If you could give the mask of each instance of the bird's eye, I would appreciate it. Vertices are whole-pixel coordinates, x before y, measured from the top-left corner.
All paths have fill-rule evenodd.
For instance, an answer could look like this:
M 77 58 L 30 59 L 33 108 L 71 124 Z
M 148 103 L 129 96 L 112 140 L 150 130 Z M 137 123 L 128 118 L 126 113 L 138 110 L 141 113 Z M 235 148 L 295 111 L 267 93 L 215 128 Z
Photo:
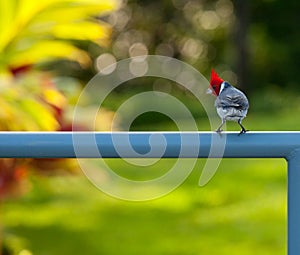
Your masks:
M 213 85 L 212 88 L 215 89 L 216 89 L 216 85 Z

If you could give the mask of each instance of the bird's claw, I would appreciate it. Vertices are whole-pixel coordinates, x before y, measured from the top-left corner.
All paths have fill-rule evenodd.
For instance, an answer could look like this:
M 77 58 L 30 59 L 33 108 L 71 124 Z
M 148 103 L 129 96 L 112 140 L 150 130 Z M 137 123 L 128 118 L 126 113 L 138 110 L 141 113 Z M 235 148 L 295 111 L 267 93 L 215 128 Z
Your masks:
M 215 132 L 219 134 L 224 130 L 221 129 L 217 129 Z
M 242 129 L 238 135 L 239 136 L 242 134 L 244 134 L 250 130 Z
M 224 130 L 220 129 L 218 129 L 215 131 L 221 138 L 222 136 L 222 131 Z

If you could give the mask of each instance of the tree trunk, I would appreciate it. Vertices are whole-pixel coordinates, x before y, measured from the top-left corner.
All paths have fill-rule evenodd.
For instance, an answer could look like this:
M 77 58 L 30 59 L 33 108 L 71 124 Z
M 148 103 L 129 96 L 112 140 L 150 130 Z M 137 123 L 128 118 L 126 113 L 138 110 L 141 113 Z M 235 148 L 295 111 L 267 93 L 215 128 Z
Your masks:
M 245 91 L 250 91 L 249 84 L 249 59 L 248 36 L 249 29 L 250 13 L 250 5 L 249 0 L 236 0 L 232 2 L 234 3 L 236 19 L 234 29 L 233 37 L 234 41 L 235 55 L 235 68 L 238 78 L 238 83 L 240 88 Z

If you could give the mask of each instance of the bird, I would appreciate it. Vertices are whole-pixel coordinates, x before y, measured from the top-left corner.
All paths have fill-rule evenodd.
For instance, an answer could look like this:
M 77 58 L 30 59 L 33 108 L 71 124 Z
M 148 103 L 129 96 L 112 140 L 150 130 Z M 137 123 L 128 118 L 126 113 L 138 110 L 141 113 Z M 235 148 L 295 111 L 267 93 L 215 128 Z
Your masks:
M 221 124 L 216 131 L 218 133 L 222 133 L 222 127 L 226 121 L 236 121 L 241 128 L 239 135 L 246 133 L 248 131 L 242 124 L 242 120 L 246 117 L 249 107 L 249 102 L 246 96 L 243 92 L 229 84 L 228 82 L 220 78 L 216 72 L 212 69 L 210 82 L 210 86 L 207 90 L 207 94 L 211 94 L 216 96 L 215 105 L 217 112 L 223 122 Z

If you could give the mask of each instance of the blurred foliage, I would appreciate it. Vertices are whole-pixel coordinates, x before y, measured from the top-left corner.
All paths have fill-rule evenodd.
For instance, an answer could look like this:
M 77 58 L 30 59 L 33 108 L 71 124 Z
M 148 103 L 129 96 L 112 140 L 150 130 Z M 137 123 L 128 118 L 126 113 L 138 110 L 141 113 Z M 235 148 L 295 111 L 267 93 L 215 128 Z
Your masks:
M 135 0 L 131 0 L 116 12 L 112 13 L 107 19 L 114 29 L 113 32 L 113 41 L 111 49 L 111 53 L 117 60 L 138 55 L 149 54 L 155 54 L 178 58 L 192 65 L 202 73 L 208 75 L 212 67 L 216 68 L 224 78 L 229 80 L 235 84 L 237 80 L 236 74 L 233 71 L 234 54 L 231 37 L 232 31 L 235 23 L 234 6 L 231 0 L 205 1 L 183 0 L 143 1 Z M 150 85 L 146 82 L 145 86 Z
M 118 6 L 118 2 L 113 0 L 51 0 L 37 1 L 16 0 L 10 1 L 0 0 L 0 29 L 1 33 L 0 42 L 0 130 L 11 131 L 65 131 L 72 130 L 72 119 L 68 116 L 80 94 L 82 85 L 80 80 L 65 76 L 58 76 L 54 67 L 46 70 L 42 68 L 45 64 L 62 59 L 78 63 L 82 69 L 88 68 L 92 63 L 88 50 L 80 48 L 80 42 L 90 42 L 100 47 L 107 47 L 110 41 L 111 33 L 110 25 L 101 20 L 101 16 L 115 10 Z M 76 168 L 75 164 L 68 160 L 44 159 L 19 160 L 13 159 L 0 159 L 0 199 L 13 196 L 26 189 L 26 180 L 29 173 L 35 170 L 41 173 L 52 174 L 58 171 L 74 172 Z M 74 130 L 85 129 L 86 120 L 83 119 L 80 123 L 75 123 Z M 112 114 L 104 109 L 101 114 L 107 117 L 107 122 L 112 118 Z M 97 125 L 99 129 L 106 125 L 106 121 Z M 71 63 L 69 68 L 73 67 Z
M 225 80 L 247 92 L 250 102 L 249 116 L 253 114 L 274 113 L 280 111 L 281 116 L 300 108 L 300 102 L 297 94 L 299 90 L 297 71 L 299 67 L 299 57 L 300 34 L 298 30 L 299 18 L 299 1 L 291 0 L 287 4 L 282 1 L 206 0 L 165 0 L 161 1 L 139 0 L 130 0 L 117 11 L 112 13 L 105 18 L 113 28 L 111 48 L 102 51 L 96 62 L 96 67 L 99 72 L 107 66 L 121 59 L 146 54 L 158 54 L 177 58 L 192 65 L 208 78 L 212 67 L 216 69 Z M 184 88 L 170 82 L 156 82 L 160 79 L 139 78 L 130 81 L 116 89 L 105 105 L 112 110 L 116 110 L 123 99 L 142 90 L 154 90 L 163 91 L 177 97 L 187 105 L 193 100 Z M 150 130 L 154 128 L 163 127 L 163 121 L 168 122 L 167 118 L 163 119 L 158 115 L 136 121 L 133 130 Z M 202 115 L 201 110 L 195 108 L 196 115 L 193 113 L 197 118 Z M 160 125 L 152 126 L 153 120 L 158 120 Z M 243 33 L 238 34 L 238 29 L 246 29 Z M 244 20 L 240 18 L 244 13 L 248 18 Z M 244 36 L 243 43 L 239 41 L 239 36 Z M 246 51 L 245 55 L 240 54 L 242 50 Z M 241 59 L 241 55 L 246 57 Z M 297 127 L 292 127 L 293 131 Z
M 298 25 L 300 21 L 298 13 L 300 1 L 292 0 L 287 3 L 283 1 L 215 0 L 164 0 L 160 1 L 140 0 L 130 0 L 116 12 L 110 14 L 107 20 L 113 27 L 113 42 L 110 52 L 117 60 L 141 54 L 159 54 L 178 58 L 192 65 L 208 77 L 213 66 L 220 74 L 225 79 L 249 92 L 254 96 L 262 88 L 277 87 L 282 90 L 286 88 L 299 92 L 297 72 L 299 65 L 299 53 L 300 38 Z M 242 50 L 247 51 L 242 63 L 247 68 L 245 78 L 240 77 L 241 64 L 238 60 Z M 237 34 L 240 27 L 246 30 L 239 36 L 243 36 L 244 46 Z M 239 11 L 248 16 L 248 20 L 239 19 Z M 112 59 L 107 57 L 108 64 Z
M 91 17 L 108 12 L 116 7 L 116 2 L 112 0 L 104 0 L 100 1 L 90 0 L 47 0 L 43 1 L 35 0 L 31 1 L 23 0 L 18 0 L 10 1 L 0 0 L 0 7 L 1 12 L 0 23 L 1 36 L 0 41 L 0 70 L 5 72 L 9 68 L 16 68 L 21 66 L 25 66 L 59 58 L 64 58 L 79 62 L 83 66 L 89 65 L 90 61 L 88 54 L 84 51 L 80 49 L 74 44 L 73 40 L 88 40 L 93 41 L 101 45 L 107 45 L 110 35 L 110 30 L 109 25 Z
M 300 39 L 299 26 L 300 18 L 299 13 L 300 3 L 296 0 L 291 0 L 286 2 L 282 1 L 250 1 L 252 19 L 249 34 L 249 47 L 251 54 L 250 77 L 253 88 L 257 91 L 262 87 L 271 88 L 275 86 L 282 90 L 287 89 L 291 91 L 299 92 L 300 87 L 299 82 L 298 72 L 300 64 Z
M 0 112 L 0 130 L 21 131 L 30 131 L 43 130 L 48 131 L 60 129 L 59 120 L 59 114 L 67 106 L 67 99 L 56 87 L 52 81 L 50 75 L 43 73 L 31 71 L 27 74 L 19 78 L 15 78 L 3 80 L 1 85 Z

